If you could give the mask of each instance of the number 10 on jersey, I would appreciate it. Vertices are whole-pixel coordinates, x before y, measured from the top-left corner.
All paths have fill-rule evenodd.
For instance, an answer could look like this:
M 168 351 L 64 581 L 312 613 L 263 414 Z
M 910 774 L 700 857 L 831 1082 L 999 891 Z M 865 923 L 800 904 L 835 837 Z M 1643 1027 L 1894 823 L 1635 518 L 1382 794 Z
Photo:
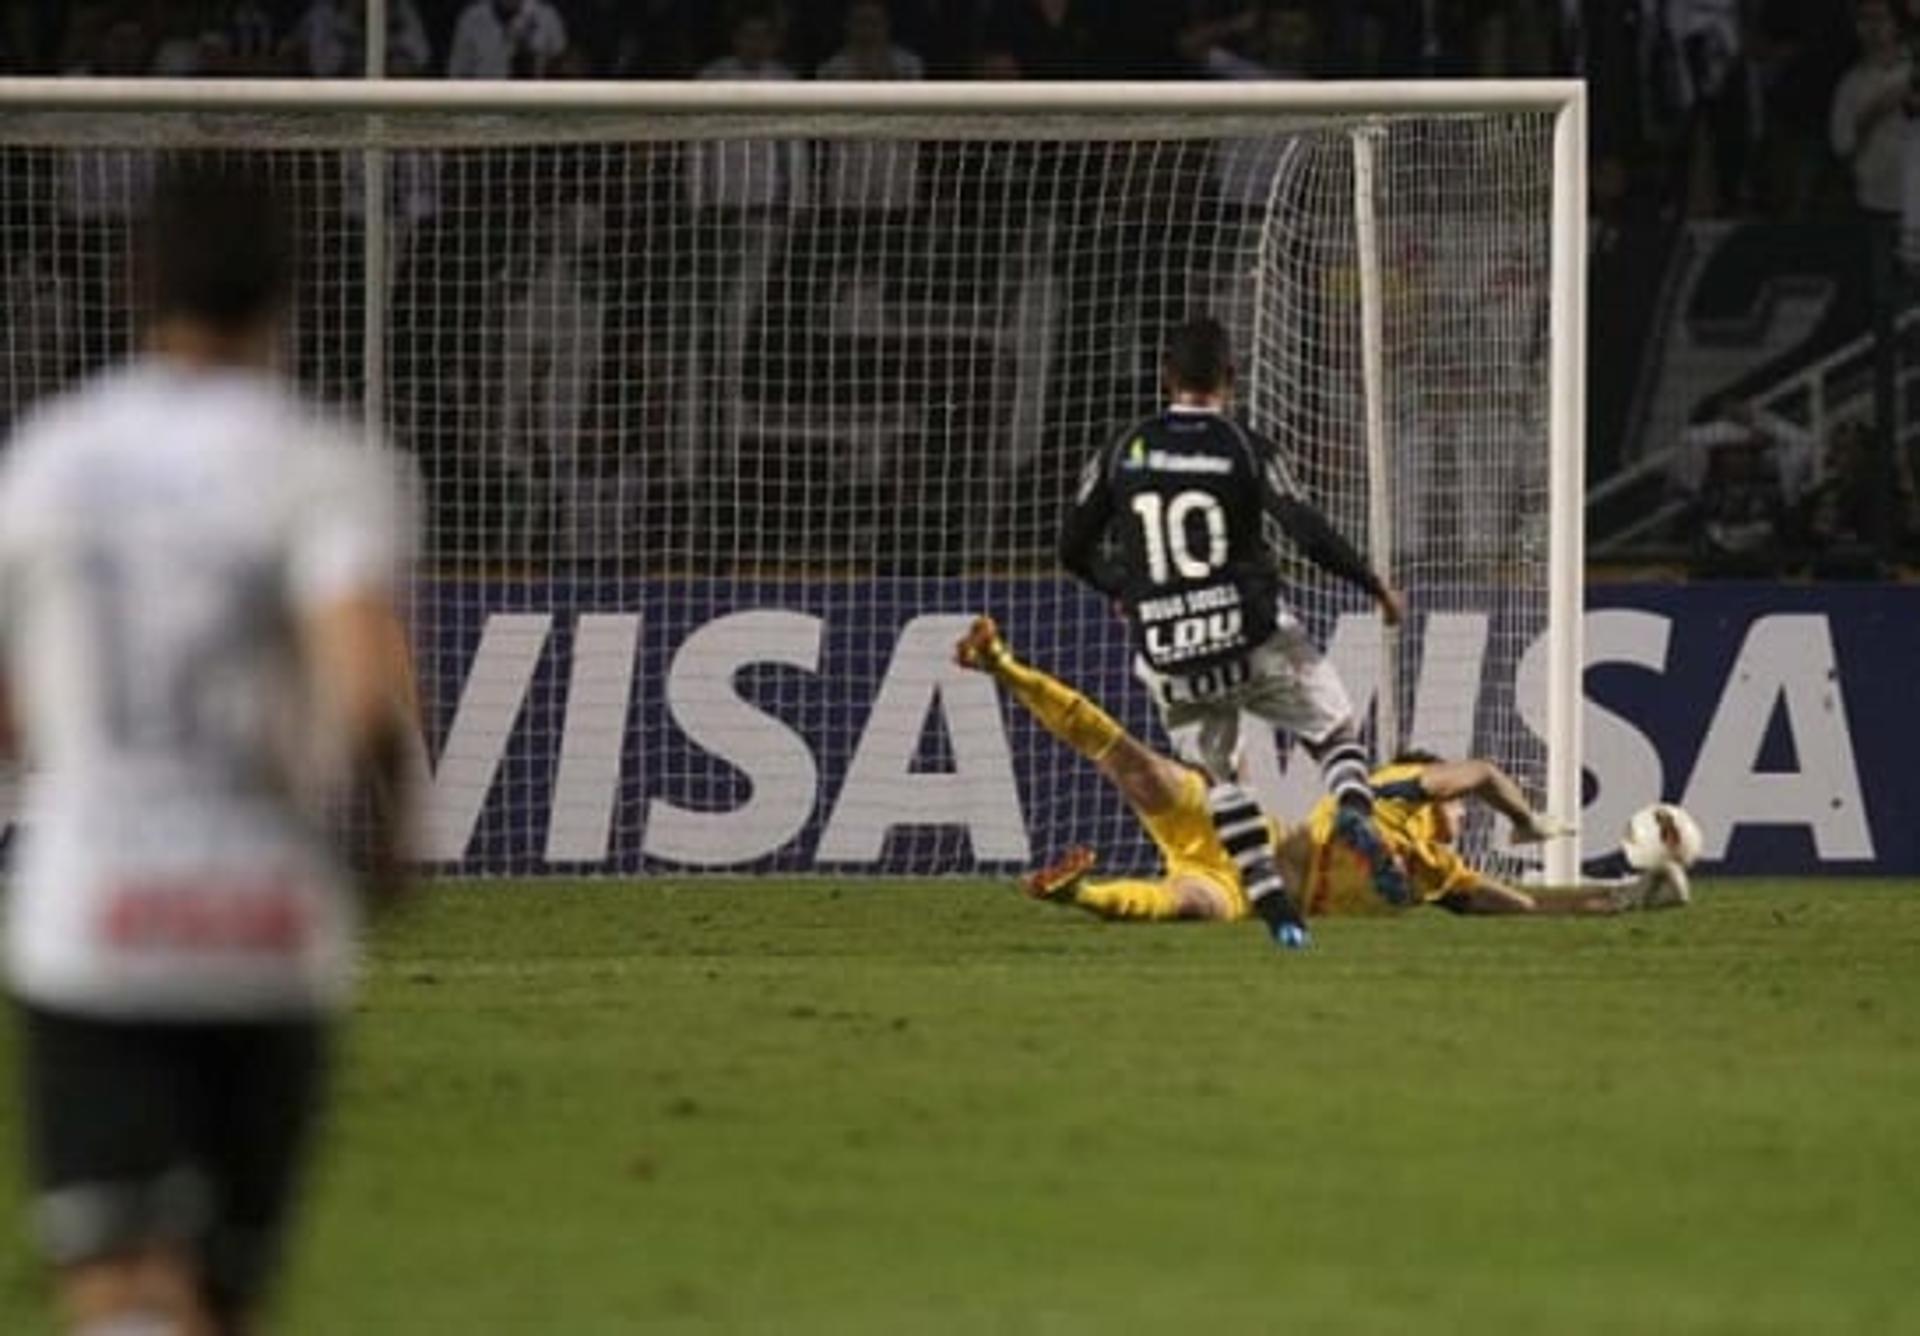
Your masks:
M 1184 580 L 1204 580 L 1227 561 L 1229 547 L 1226 514 L 1215 497 L 1201 490 L 1186 490 L 1175 495 L 1170 502 L 1157 493 L 1143 492 L 1132 497 L 1132 509 L 1140 520 L 1149 577 L 1155 585 L 1166 585 L 1175 573 Z M 1205 556 L 1195 554 L 1189 542 L 1188 523 L 1196 513 L 1202 517 L 1206 532 Z

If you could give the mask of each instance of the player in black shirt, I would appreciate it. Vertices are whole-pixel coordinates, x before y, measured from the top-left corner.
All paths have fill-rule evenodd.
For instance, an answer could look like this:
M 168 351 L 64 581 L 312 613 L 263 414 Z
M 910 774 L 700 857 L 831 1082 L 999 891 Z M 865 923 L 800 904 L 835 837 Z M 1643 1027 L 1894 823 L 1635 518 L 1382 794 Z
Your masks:
M 1226 788 L 1234 784 L 1241 711 L 1249 711 L 1297 737 L 1321 766 L 1325 783 L 1345 806 L 1363 814 L 1371 808 L 1370 767 L 1349 698 L 1335 672 L 1286 603 L 1280 577 L 1278 545 L 1284 535 L 1316 564 L 1371 593 L 1389 626 L 1398 625 L 1404 610 L 1401 598 L 1301 494 L 1276 446 L 1227 415 L 1234 374 L 1228 337 L 1218 321 L 1199 317 L 1176 330 L 1164 361 L 1170 406 L 1121 434 L 1087 464 L 1062 534 L 1059 556 L 1068 570 L 1121 605 L 1134 630 L 1137 675 L 1149 686 L 1177 752 Z M 1263 907 L 1266 871 L 1242 869 L 1257 907 Z M 1110 530 L 1117 530 L 1117 556 L 1102 549 Z

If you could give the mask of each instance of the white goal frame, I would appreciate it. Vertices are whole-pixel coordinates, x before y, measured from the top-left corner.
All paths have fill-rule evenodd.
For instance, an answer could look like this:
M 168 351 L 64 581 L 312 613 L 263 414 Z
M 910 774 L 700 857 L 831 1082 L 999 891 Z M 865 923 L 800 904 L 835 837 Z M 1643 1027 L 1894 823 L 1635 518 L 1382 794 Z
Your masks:
M 1550 324 L 1547 801 L 1549 811 L 1573 823 L 1581 808 L 1587 257 L 1587 93 L 1578 80 L 1132 83 L 687 83 L 48 79 L 0 79 L 0 116 L 34 113 L 320 113 L 367 117 L 369 140 L 377 139 L 382 117 L 400 123 L 413 114 L 630 116 L 652 138 L 678 118 L 719 117 L 748 122 L 758 137 L 779 138 L 781 116 L 833 117 L 807 125 L 809 138 L 855 138 L 878 120 L 1063 112 L 1112 118 L 1117 130 L 1145 131 L 1187 115 L 1300 117 L 1530 112 L 1554 117 L 1550 293 Z M 367 318 L 374 334 L 387 309 L 385 228 L 367 227 Z M 1543 871 L 1550 883 L 1576 882 L 1581 862 L 1577 839 L 1551 842 Z M 1378 259 L 1362 239 L 1363 327 L 1378 320 Z M 375 421 L 384 413 L 384 369 L 369 339 L 365 410 Z M 1376 444 L 1384 426 L 1377 401 L 1368 403 L 1368 434 Z M 375 175 L 385 166 L 382 143 L 365 146 Z M 381 64 L 381 32 L 370 45 L 369 60 Z M 372 208 L 383 208 L 385 191 L 370 191 Z M 1365 132 L 1355 135 L 1357 156 L 1365 158 Z

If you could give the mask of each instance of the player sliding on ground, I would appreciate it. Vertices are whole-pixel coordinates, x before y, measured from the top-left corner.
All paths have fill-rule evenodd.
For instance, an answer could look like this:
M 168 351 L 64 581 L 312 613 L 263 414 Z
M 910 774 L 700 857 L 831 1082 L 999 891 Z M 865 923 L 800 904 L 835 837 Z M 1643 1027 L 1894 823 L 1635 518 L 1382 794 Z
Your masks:
M 1220 792 L 1199 771 L 1134 739 L 1095 703 L 1062 681 L 1019 661 L 990 617 L 979 617 L 956 647 L 957 663 L 992 675 L 1045 728 L 1091 761 L 1119 788 L 1166 862 L 1157 879 L 1092 879 L 1097 855 L 1082 846 L 1021 881 L 1030 896 L 1084 909 L 1106 918 L 1139 920 L 1281 918 L 1264 897 L 1280 895 L 1290 915 L 1368 914 L 1426 903 L 1471 914 L 1601 914 L 1684 905 L 1689 897 L 1685 876 L 1677 867 L 1650 873 L 1629 884 L 1599 884 L 1537 894 L 1524 891 L 1468 864 L 1454 846 L 1467 797 L 1477 798 L 1510 821 L 1516 842 L 1536 842 L 1569 832 L 1531 809 L 1514 781 L 1489 760 L 1449 762 L 1417 753 L 1372 775 L 1376 799 L 1371 823 L 1330 797 L 1319 802 L 1305 822 L 1286 830 L 1233 787 L 1242 804 L 1217 831 L 1211 801 Z M 1249 850 L 1273 853 L 1284 885 L 1256 895 L 1245 873 Z

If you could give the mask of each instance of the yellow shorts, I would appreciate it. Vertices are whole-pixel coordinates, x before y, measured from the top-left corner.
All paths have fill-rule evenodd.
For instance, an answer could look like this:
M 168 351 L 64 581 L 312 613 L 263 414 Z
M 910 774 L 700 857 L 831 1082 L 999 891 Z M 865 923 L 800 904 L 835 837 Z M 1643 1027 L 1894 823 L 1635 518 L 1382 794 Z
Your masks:
M 1219 841 L 1207 803 L 1207 785 L 1200 776 L 1188 771 L 1179 798 L 1171 808 L 1150 817 L 1142 816 L 1142 823 L 1165 860 L 1165 878 L 1200 878 L 1217 887 L 1229 906 L 1229 919 L 1246 918 L 1251 908 L 1232 859 Z

